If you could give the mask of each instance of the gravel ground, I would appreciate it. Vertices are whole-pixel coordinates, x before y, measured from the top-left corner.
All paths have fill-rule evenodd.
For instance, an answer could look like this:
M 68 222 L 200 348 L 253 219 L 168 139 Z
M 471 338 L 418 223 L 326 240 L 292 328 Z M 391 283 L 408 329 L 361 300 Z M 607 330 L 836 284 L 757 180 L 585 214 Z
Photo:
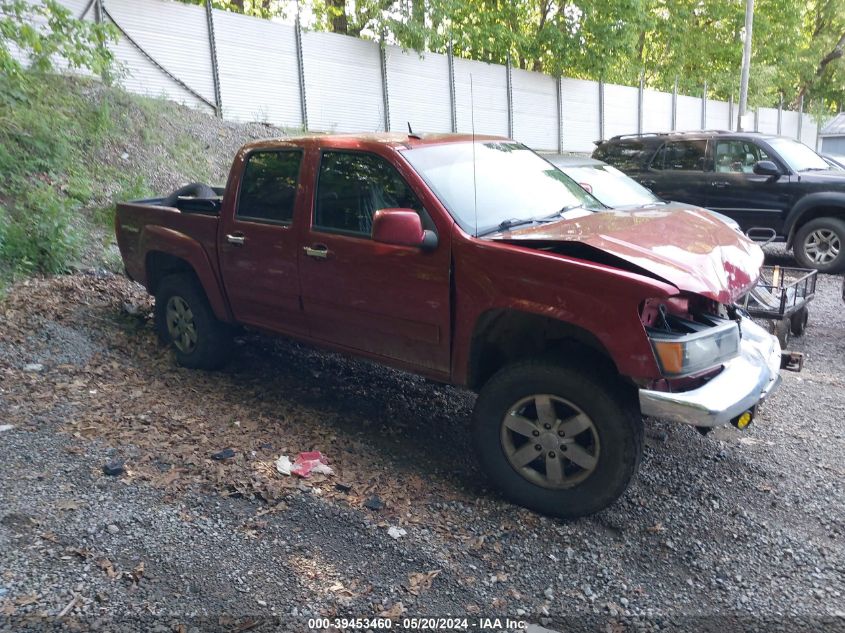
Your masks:
M 143 291 L 120 276 L 91 272 L 18 284 L 0 306 L 0 424 L 14 427 L 0 432 L 0 631 L 68 627 L 78 629 L 176 631 L 308 630 L 308 617 L 433 616 L 507 617 L 554 630 L 845 630 L 845 491 L 845 310 L 841 298 L 841 277 L 821 276 L 806 335 L 790 345 L 807 356 L 803 374 L 786 374 L 782 386 L 746 433 L 724 427 L 703 438 L 693 428 L 648 420 L 644 460 L 637 480 L 619 502 L 596 516 L 570 522 L 548 519 L 502 501 L 490 490 L 470 455 L 467 422 L 473 395 L 388 369 L 288 342 L 249 335 L 226 371 L 209 373 L 176 368 L 169 353 L 156 344 Z M 274 472 L 275 458 L 313 449 L 323 451 L 337 474 L 293 481 Z M 126 472 L 113 478 L 102 473 L 104 463 L 123 460 Z M 210 454 L 231 447 L 235 457 L 216 462 Z M 516 626 L 489 624 L 473 630 L 516 630 Z M 771 262 L 790 263 L 782 252 L 770 251 Z M 389 528 L 401 528 L 405 534 L 393 539 Z

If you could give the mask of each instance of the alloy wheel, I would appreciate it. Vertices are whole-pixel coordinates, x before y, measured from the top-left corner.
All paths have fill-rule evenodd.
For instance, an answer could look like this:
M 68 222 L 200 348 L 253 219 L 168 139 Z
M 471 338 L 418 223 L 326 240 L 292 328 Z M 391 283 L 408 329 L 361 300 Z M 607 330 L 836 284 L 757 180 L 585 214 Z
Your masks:
M 573 487 L 588 478 L 597 466 L 600 450 L 599 438 L 594 423 L 588 415 L 573 403 L 560 397 L 548 394 L 537 394 L 522 399 L 513 405 L 504 416 L 501 426 L 501 444 L 508 462 L 521 476 L 535 484 L 545 488 L 557 489 Z
M 185 300 L 178 296 L 173 296 L 168 299 L 166 307 L 166 323 L 169 336 L 178 350 L 189 355 L 197 346 L 197 332 L 193 313 Z

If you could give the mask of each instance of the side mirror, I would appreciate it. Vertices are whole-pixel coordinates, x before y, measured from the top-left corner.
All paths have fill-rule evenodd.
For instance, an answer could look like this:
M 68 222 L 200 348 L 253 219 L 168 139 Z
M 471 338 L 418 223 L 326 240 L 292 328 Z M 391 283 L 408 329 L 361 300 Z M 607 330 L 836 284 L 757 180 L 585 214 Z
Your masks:
M 776 166 L 774 162 L 767 160 L 762 160 L 755 163 L 753 167 L 753 173 L 757 175 L 768 176 L 777 176 L 781 175 L 780 169 Z
M 376 211 L 373 217 L 372 226 L 372 239 L 377 242 L 394 245 L 415 247 L 427 250 L 432 250 L 436 247 L 438 242 L 437 235 L 432 231 L 424 230 L 419 214 L 411 209 L 389 208 Z

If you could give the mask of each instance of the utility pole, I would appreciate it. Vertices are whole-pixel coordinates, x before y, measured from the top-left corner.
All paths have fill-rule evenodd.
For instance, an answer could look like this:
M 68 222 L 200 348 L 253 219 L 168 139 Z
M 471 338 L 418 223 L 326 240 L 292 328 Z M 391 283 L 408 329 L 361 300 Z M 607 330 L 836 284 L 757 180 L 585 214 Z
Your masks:
M 738 111 L 737 131 L 743 131 L 742 117 L 746 115 L 749 77 L 752 49 L 752 39 L 754 4 L 754 0 L 746 0 L 745 25 L 745 35 L 742 64 L 741 75 L 740 97 Z

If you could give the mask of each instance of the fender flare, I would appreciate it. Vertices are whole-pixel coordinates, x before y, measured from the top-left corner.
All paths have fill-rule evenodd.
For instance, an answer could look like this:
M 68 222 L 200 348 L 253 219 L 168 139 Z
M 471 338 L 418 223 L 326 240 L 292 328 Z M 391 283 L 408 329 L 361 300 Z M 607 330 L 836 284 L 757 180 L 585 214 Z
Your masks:
M 161 252 L 180 259 L 184 261 L 191 267 L 204 291 L 215 316 L 222 321 L 231 322 L 232 316 L 224 293 L 211 261 L 205 250 L 199 242 L 183 233 L 169 228 L 154 225 L 145 227 L 140 239 L 140 249 L 144 254 L 145 267 L 144 274 L 144 285 L 150 290 L 149 272 L 147 268 L 149 255 L 153 252 Z
M 799 199 L 787 215 L 784 224 L 784 233 L 787 237 L 787 246 L 791 248 L 795 233 L 802 219 L 813 209 L 819 207 L 838 207 L 842 209 L 842 215 L 845 216 L 845 192 L 819 192 L 806 195 Z

